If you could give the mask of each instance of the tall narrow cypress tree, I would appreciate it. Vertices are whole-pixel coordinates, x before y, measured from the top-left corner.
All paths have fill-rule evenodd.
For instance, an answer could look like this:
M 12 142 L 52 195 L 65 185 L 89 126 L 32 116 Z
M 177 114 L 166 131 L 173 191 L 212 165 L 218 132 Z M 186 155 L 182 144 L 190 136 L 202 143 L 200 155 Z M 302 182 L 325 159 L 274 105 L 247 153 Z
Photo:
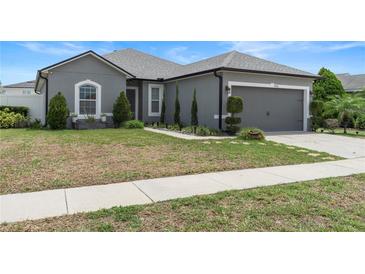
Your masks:
M 196 90 L 194 87 L 193 99 L 191 107 L 191 126 L 195 127 L 198 126 L 198 107 L 196 97 Z
M 165 119 L 166 107 L 165 89 L 164 88 L 163 95 L 162 104 L 161 108 L 160 123 L 164 123 L 163 124 L 165 123 Z
M 174 122 L 176 124 L 180 126 L 181 125 L 180 114 L 180 109 L 179 96 L 178 98 L 179 94 L 178 83 L 176 83 L 176 92 L 175 105 Z

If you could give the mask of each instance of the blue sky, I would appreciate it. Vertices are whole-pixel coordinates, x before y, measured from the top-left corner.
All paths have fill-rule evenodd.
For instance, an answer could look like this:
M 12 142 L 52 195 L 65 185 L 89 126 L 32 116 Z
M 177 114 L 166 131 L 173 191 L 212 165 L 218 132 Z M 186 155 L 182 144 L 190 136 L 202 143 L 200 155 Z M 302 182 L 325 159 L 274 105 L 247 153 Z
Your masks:
M 349 41 L 343 42 L 249 42 L 76 42 L 0 42 L 0 80 L 3 85 L 34 79 L 38 69 L 47 66 L 91 49 L 100 54 L 104 54 L 118 49 L 133 48 L 179 63 L 184 64 L 196 61 L 226 52 L 231 50 L 235 50 L 314 73 L 317 73 L 322 66 L 326 67 L 336 73 L 343 73 L 360 74 L 365 73 L 365 42 L 353 42 Z

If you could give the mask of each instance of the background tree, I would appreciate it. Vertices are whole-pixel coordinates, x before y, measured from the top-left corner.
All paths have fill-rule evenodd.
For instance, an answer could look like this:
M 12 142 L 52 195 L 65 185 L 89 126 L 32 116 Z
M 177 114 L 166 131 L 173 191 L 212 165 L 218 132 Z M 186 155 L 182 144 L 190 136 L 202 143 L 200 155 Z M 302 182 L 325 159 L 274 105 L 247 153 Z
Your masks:
M 164 125 L 165 121 L 166 105 L 166 103 L 165 91 L 164 89 L 163 94 L 162 104 L 161 108 L 160 123 L 163 123 Z
M 181 125 L 180 114 L 180 109 L 179 94 L 178 83 L 176 83 L 176 91 L 175 106 L 174 119 L 174 123 L 180 126 Z
M 241 123 L 241 118 L 239 117 L 235 117 L 235 114 L 240 113 L 243 111 L 243 101 L 241 97 L 237 96 L 231 96 L 229 97 L 228 97 L 226 109 L 228 113 L 232 113 L 230 117 L 226 117 L 225 121 L 227 125 L 227 129 L 230 133 L 234 134 L 239 131 L 239 126 L 237 125 Z
M 195 127 L 198 126 L 198 108 L 196 96 L 196 90 L 194 87 L 193 99 L 191 107 L 191 126 Z
M 313 100 L 310 105 L 310 111 L 312 116 L 311 120 L 312 126 L 312 130 L 316 131 L 319 128 L 323 126 L 324 118 L 323 119 L 324 104 L 322 100 Z
M 65 98 L 60 91 L 50 100 L 49 107 L 49 108 L 47 116 L 47 122 L 51 129 L 65 129 L 66 127 L 67 118 L 69 114 L 69 111 L 67 107 L 67 103 Z
M 119 127 L 125 122 L 131 120 L 132 113 L 131 112 L 131 107 L 125 92 L 123 91 L 122 91 L 116 100 L 113 106 L 113 120 L 115 127 Z
M 337 96 L 328 101 L 324 103 L 324 116 L 333 117 L 337 117 L 339 124 L 342 124 L 344 129 L 344 133 L 347 133 L 347 128 L 354 118 L 355 115 L 360 115 L 365 113 L 365 99 L 360 97 L 348 95 L 347 94 L 341 97 Z
M 335 95 L 342 96 L 346 93 L 345 92 L 341 82 L 336 76 L 335 74 L 328 69 L 324 68 L 321 68 L 318 74 L 323 77 L 322 78 L 322 79 L 315 80 L 313 87 L 314 99 L 317 100 L 322 100 L 326 101 L 330 99 L 330 97 Z

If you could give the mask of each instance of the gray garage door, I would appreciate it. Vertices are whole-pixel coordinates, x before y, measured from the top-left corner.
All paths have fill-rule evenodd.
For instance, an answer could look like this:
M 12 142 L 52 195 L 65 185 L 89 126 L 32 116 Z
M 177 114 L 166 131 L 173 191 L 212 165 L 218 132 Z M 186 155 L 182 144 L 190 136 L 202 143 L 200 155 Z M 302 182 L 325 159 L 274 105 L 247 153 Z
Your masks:
M 241 126 L 246 127 L 256 127 L 266 131 L 299 131 L 303 130 L 303 90 L 297 90 L 282 89 L 270 88 L 245 87 L 232 87 L 232 95 L 242 97 L 244 101 L 244 108 L 243 113 L 240 114 L 242 121 Z

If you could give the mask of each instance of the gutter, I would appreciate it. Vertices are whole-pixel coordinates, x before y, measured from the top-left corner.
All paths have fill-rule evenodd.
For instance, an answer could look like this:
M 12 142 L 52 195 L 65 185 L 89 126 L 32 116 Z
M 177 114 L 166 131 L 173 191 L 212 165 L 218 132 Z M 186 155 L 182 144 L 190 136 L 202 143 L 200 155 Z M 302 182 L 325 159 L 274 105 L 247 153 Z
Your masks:
M 39 77 L 45 80 L 46 84 L 45 100 L 46 104 L 45 105 L 45 125 L 47 125 L 47 121 L 48 107 L 48 78 L 44 77 L 40 71 L 38 71 L 39 75 Z
M 222 130 L 222 111 L 223 93 L 223 79 L 222 75 L 218 75 L 217 72 L 217 70 L 214 71 L 214 76 L 218 78 L 219 80 L 219 129 Z
M 318 79 L 322 79 L 323 77 L 316 75 L 311 76 L 311 75 L 294 74 L 286 73 L 275 72 L 265 71 L 250 70 L 246 69 L 239 69 L 223 67 L 220 67 L 216 68 L 187 74 L 174 77 L 170 78 L 164 79 L 164 82 L 171 81 L 179 79 L 198 75 L 210 73 L 214 73 L 216 71 L 220 70 L 238 72 L 242 72 L 260 74 L 272 75 L 283 76 L 295 77 L 302 78 Z

